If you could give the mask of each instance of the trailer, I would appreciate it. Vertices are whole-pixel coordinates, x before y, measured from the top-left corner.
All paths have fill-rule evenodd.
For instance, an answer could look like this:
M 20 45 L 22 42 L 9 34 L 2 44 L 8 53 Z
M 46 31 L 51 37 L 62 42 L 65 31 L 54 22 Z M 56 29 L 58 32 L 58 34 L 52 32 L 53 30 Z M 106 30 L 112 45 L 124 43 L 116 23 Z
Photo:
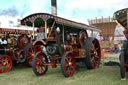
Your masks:
M 128 70 L 128 8 L 123 9 L 119 10 L 114 13 L 114 17 L 115 21 L 125 30 L 123 32 L 126 38 L 126 41 L 125 39 L 122 47 L 122 50 L 119 57 L 120 63 L 120 74 L 122 79 L 124 80 L 126 77 L 126 73 Z
M 84 24 L 76 22 L 66 19 L 60 17 L 45 13 L 34 13 L 36 14 L 32 14 L 26 17 L 21 20 L 21 24 L 33 27 L 33 29 L 36 27 L 38 31 L 36 38 L 33 40 L 32 45 L 34 47 L 38 46 L 42 48 L 42 51 L 38 51 L 38 49 L 34 49 L 37 50 L 35 54 L 30 54 L 34 57 L 32 61 L 32 67 L 34 72 L 37 76 L 44 75 L 48 70 L 48 66 L 52 66 L 50 67 L 55 68 L 58 66 L 61 66 L 62 71 L 65 77 L 69 77 L 74 75 L 76 68 L 76 62 L 82 62 L 86 65 L 88 69 L 94 69 L 99 67 L 101 58 L 101 52 L 100 45 L 97 39 L 92 37 L 88 37 L 87 29 L 88 31 L 89 29 L 92 33 L 95 31 L 101 32 L 100 31 L 100 30 L 93 26 L 91 26 Z

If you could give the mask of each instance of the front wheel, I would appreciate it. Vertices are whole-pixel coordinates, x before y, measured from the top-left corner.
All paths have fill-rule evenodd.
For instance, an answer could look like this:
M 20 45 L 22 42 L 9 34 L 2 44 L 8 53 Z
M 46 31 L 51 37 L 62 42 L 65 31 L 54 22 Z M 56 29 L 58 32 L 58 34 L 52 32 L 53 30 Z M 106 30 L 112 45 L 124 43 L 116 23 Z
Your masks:
M 69 77 L 73 75 L 75 72 L 76 66 L 76 62 L 74 57 L 73 56 L 72 52 L 67 52 L 63 54 L 61 61 L 61 68 L 63 73 L 65 77 Z
M 12 67 L 12 61 L 10 57 L 6 55 L 2 55 L 1 57 L 0 55 L 0 72 L 5 73 L 10 71 Z
M 43 53 L 41 52 L 37 52 L 32 61 L 32 66 L 34 73 L 38 76 L 43 75 L 47 72 L 48 68 L 48 66 L 46 65 L 48 62 L 47 56 Z

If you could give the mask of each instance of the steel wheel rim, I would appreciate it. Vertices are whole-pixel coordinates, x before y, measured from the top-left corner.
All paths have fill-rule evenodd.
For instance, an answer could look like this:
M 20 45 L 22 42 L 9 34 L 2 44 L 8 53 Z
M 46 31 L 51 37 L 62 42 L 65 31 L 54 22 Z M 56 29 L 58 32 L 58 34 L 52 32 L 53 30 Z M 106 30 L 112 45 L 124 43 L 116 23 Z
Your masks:
M 12 61 L 10 57 L 8 56 L 3 56 L 1 57 L 0 58 L 0 72 L 5 73 L 11 70 L 12 66 Z
M 30 66 L 32 66 L 32 59 L 33 59 L 35 54 L 38 52 L 42 52 L 42 48 L 38 45 L 33 46 L 31 45 L 28 50 L 27 56 L 27 60 Z
M 35 65 L 37 73 L 40 75 L 44 75 L 46 72 L 48 68 L 49 67 L 43 64 L 45 64 L 49 63 L 48 62 L 46 58 L 47 57 L 42 56 L 44 55 L 39 55 L 36 59 Z
M 20 50 L 18 54 L 18 62 L 19 60 L 22 64 L 26 59 L 24 55 L 24 50 Z
M 64 65 L 64 69 L 66 73 L 68 76 L 72 76 L 75 72 L 75 59 L 73 58 L 71 53 L 69 53 L 65 56 Z
M 101 57 L 100 52 L 100 48 L 97 44 L 97 42 L 98 41 L 94 40 L 91 45 L 90 51 L 91 49 L 90 53 L 91 51 L 91 61 L 94 67 L 95 68 L 99 66 Z

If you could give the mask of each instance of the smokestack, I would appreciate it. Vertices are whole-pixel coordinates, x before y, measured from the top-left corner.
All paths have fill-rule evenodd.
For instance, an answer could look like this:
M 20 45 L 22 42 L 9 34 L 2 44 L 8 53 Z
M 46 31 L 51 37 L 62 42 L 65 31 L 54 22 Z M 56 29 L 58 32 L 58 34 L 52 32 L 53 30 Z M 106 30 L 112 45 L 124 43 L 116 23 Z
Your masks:
M 52 15 L 57 16 L 57 4 L 56 0 L 51 0 L 52 10 Z

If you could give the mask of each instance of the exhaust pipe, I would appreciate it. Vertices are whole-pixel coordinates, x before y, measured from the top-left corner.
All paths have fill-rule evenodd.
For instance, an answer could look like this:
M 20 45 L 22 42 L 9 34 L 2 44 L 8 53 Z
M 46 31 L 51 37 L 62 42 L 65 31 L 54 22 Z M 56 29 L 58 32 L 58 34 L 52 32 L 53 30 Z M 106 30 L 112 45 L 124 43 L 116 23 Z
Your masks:
M 52 13 L 53 16 L 57 16 L 57 4 L 56 0 L 51 0 Z

